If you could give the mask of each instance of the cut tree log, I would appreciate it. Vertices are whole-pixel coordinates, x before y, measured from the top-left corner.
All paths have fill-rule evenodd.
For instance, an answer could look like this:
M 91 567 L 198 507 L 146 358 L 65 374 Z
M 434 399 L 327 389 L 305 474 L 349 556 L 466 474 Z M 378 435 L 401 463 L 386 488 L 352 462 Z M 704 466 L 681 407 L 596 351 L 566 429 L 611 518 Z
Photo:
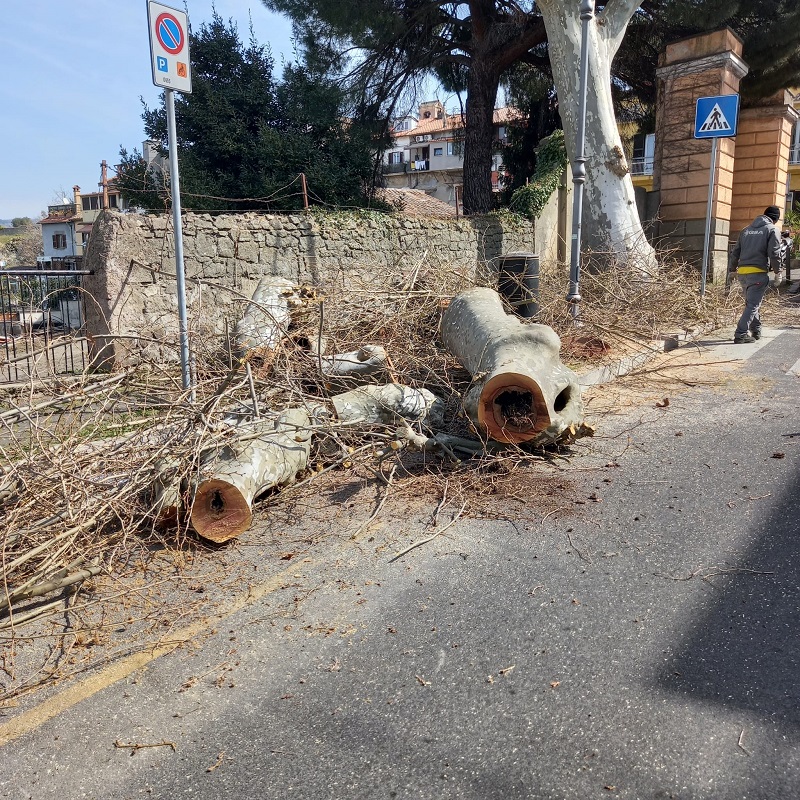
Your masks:
M 343 422 L 361 422 L 367 424 L 396 424 L 399 420 L 418 421 L 429 418 L 434 425 L 439 423 L 443 416 L 443 402 L 427 389 L 416 389 L 400 384 L 391 383 L 384 385 L 365 385 L 344 393 L 336 395 L 331 398 L 338 419 Z
M 463 399 L 463 404 L 479 435 L 502 442 L 545 444 L 582 430 L 583 410 L 580 387 L 576 375 L 559 361 L 560 340 L 557 334 L 546 325 L 522 321 L 505 313 L 499 293 L 487 288 L 475 288 L 457 295 L 443 312 L 441 329 L 444 345 L 473 376 L 473 384 Z
M 154 469 L 156 475 L 151 488 L 151 507 L 154 518 L 159 525 L 169 527 L 177 525 L 183 509 L 183 499 L 181 491 L 179 472 L 180 462 L 174 460 L 162 459 L 157 462 Z
M 366 376 L 387 368 L 387 351 L 381 345 L 365 345 L 354 351 L 345 353 L 319 357 L 320 367 L 323 375 L 327 377 L 339 377 Z
M 259 282 L 241 320 L 237 324 L 234 331 L 234 354 L 239 359 L 268 359 L 285 336 L 290 322 L 292 309 L 303 305 L 304 301 L 300 289 L 292 282 L 283 278 L 272 276 L 263 276 Z
M 253 518 L 252 501 L 267 489 L 285 486 L 294 482 L 298 473 L 306 470 L 310 448 L 311 428 L 308 415 L 304 409 L 287 409 L 277 420 L 265 421 L 264 433 L 240 442 L 223 446 L 208 457 L 201 468 L 201 479 L 197 485 L 192 503 L 190 521 L 195 530 L 205 538 L 218 543 L 228 541 L 248 529 Z

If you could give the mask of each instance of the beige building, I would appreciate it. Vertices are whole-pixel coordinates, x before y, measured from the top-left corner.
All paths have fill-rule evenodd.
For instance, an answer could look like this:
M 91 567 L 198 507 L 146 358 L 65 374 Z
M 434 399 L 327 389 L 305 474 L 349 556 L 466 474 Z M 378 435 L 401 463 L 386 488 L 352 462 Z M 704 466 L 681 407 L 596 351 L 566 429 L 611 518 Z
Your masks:
M 463 157 L 464 119 L 460 112 L 448 114 L 442 103 L 436 100 L 421 103 L 417 115 L 411 115 L 395 121 L 392 131 L 392 146 L 384 153 L 383 171 L 385 187 L 392 189 L 420 189 L 433 197 L 456 207 L 460 205 L 460 194 L 463 183 Z M 506 127 L 513 114 L 512 109 L 502 108 L 494 111 L 494 140 L 497 148 L 492 157 L 492 180 L 494 189 L 499 192 L 500 178 L 504 171 L 500 147 L 506 140 Z
M 656 134 L 634 136 L 631 171 L 643 220 L 650 221 L 652 233 L 662 246 L 677 248 L 688 261 L 699 265 L 702 259 L 707 218 L 712 141 L 693 138 L 697 98 L 739 93 L 740 82 L 749 72 L 741 39 L 727 28 L 669 44 L 662 53 L 657 70 L 658 88 Z M 725 280 L 729 247 L 740 231 L 770 204 L 789 209 L 800 206 L 800 127 L 798 123 L 799 95 L 787 90 L 740 108 L 736 137 L 718 139 L 718 152 L 713 183 L 709 269 L 709 279 Z
M 82 193 L 79 185 L 73 186 L 73 198 L 71 203 L 64 197 L 64 203 L 57 206 L 49 206 L 47 216 L 40 221 L 42 228 L 44 248 L 44 254 L 39 260 L 40 264 L 47 266 L 66 266 L 72 268 L 79 266 L 95 220 L 102 210 L 127 211 L 128 207 L 121 195 L 114 178 L 108 178 L 106 161 L 101 162 L 101 179 L 98 192 Z

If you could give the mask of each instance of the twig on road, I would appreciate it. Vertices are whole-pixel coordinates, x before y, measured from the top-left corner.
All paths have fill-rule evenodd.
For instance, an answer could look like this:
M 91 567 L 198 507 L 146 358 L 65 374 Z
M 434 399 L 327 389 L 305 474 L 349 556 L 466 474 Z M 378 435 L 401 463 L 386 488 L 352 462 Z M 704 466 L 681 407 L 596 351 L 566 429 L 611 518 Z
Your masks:
M 134 755 L 138 750 L 147 748 L 164 747 L 166 746 L 171 748 L 173 752 L 176 752 L 176 746 L 174 742 L 170 741 L 164 741 L 156 743 L 143 744 L 139 743 L 125 743 L 115 739 L 114 743 L 114 747 L 120 749 L 131 749 L 130 755 Z
M 775 571 L 763 571 L 746 568 L 706 568 L 701 566 L 685 576 L 677 576 L 656 572 L 653 573 L 654 576 L 677 581 L 687 581 L 699 575 L 702 580 L 706 581 L 710 578 L 725 574 L 729 574 L 742 573 L 758 575 L 773 575 Z
M 744 729 L 742 729 L 737 742 L 737 746 L 747 755 L 749 756 L 752 754 L 744 747 L 743 743 Z
M 389 560 L 390 564 L 412 550 L 431 541 L 443 533 L 455 523 L 461 516 L 468 502 L 464 501 L 461 508 L 454 516 L 448 524 L 431 536 L 417 541 L 413 543 L 403 550 L 398 553 Z

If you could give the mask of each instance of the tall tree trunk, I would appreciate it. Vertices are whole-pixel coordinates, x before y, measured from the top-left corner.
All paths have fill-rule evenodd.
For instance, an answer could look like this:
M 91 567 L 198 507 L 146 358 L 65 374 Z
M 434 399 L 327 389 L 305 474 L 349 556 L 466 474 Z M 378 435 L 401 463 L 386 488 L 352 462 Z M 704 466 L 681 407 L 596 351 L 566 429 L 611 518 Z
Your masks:
M 489 57 L 476 53 L 472 58 L 468 80 L 468 93 L 466 107 L 463 172 L 464 176 L 463 208 L 464 214 L 488 213 L 493 207 L 491 172 L 493 133 L 493 115 L 500 78 L 500 69 Z
M 583 222 L 584 243 L 596 251 L 610 251 L 618 259 L 649 272 L 656 267 L 655 254 L 644 234 L 638 212 L 628 164 L 624 154 L 614 113 L 611 92 L 611 65 L 631 17 L 640 4 L 639 0 L 608 0 L 602 12 L 589 22 L 589 58 L 586 136 L 586 176 Z M 579 76 L 581 32 L 580 5 L 576 0 L 539 0 L 538 5 L 547 29 L 549 54 L 570 161 L 574 161 L 579 117 Z

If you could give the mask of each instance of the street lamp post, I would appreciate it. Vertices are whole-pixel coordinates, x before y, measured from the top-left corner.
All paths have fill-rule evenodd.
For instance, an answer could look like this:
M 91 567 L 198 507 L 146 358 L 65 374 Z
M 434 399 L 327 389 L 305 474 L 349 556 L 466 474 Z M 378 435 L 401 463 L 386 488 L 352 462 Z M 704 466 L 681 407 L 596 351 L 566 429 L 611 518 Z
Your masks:
M 588 43 L 590 22 L 594 16 L 594 0 L 581 0 L 580 6 L 581 32 L 579 86 L 579 107 L 577 139 L 572 167 L 574 188 L 569 290 L 566 299 L 570 307 L 570 312 L 574 320 L 578 321 L 581 298 L 579 287 L 580 275 L 581 241 L 584 188 L 586 178 L 586 169 L 585 142 L 589 49 Z

